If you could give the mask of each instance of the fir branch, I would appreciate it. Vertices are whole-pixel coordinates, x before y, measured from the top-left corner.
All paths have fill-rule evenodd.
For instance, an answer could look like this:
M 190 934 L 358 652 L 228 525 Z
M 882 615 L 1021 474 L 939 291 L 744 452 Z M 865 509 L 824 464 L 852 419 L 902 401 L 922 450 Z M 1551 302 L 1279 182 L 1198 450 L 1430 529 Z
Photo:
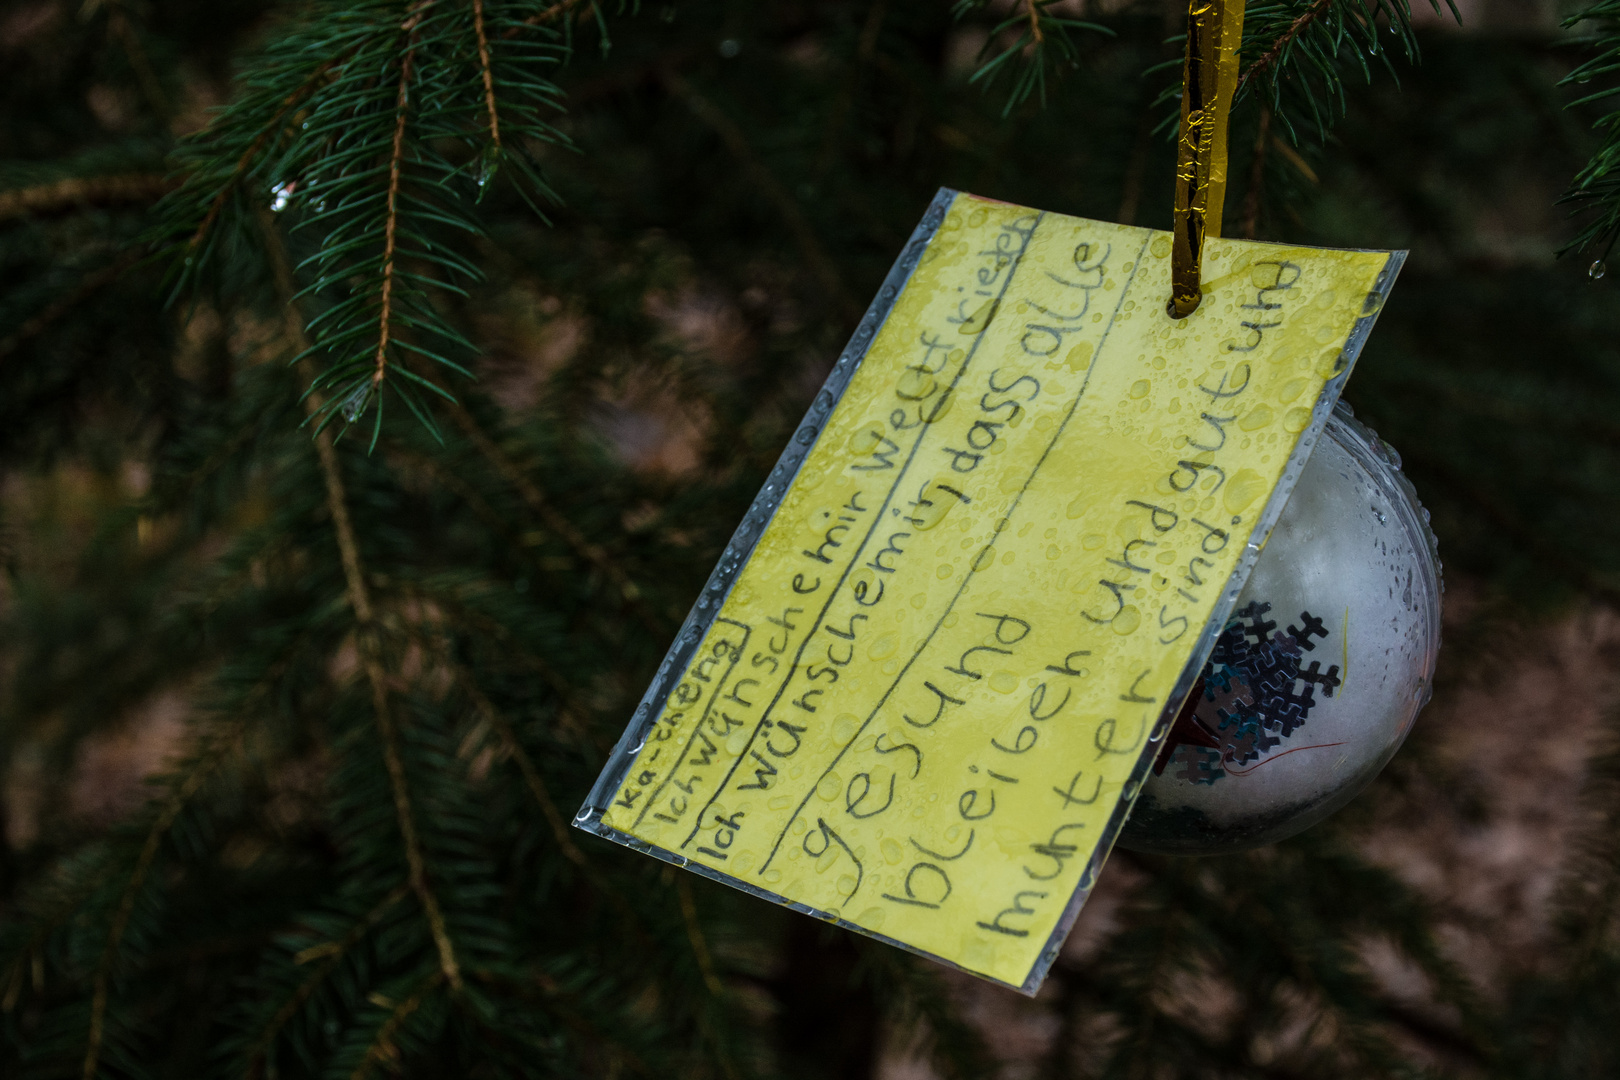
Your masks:
M 625 570 L 616 563 L 601 546 L 590 541 L 568 516 L 557 509 L 525 471 L 486 433 L 473 415 L 461 403 L 450 405 L 451 416 L 473 447 L 518 493 L 524 502 L 542 523 L 611 582 L 625 603 L 651 632 L 662 635 L 668 632 L 668 625 L 644 606 L 640 589 Z
M 158 853 L 161 843 L 183 810 L 236 743 L 241 730 L 238 723 L 228 729 L 229 738 L 218 737 L 188 770 L 184 779 L 175 786 L 153 821 L 120 896 L 108 933 L 101 959 L 94 974 L 86 1053 L 81 1073 L 83 1080 L 94 1080 L 101 1056 L 112 969 L 119 955 L 120 946 L 134 910 L 137 896 Z
M 1288 26 L 1263 53 L 1244 69 L 1239 78 L 1238 85 L 1239 91 L 1253 78 L 1263 74 L 1277 65 L 1281 59 L 1286 48 L 1302 34 L 1308 26 L 1323 17 L 1335 0 L 1316 0 L 1312 5 L 1294 19 Z
M 495 731 L 503 751 L 517 766 L 526 786 L 544 815 L 564 856 L 577 867 L 587 868 L 587 861 L 568 833 L 565 821 L 532 759 L 522 746 L 509 720 L 493 704 L 479 686 L 473 673 L 464 666 L 451 659 L 447 643 L 441 639 L 436 643 L 439 662 L 444 665 L 471 700 L 480 717 Z
M 385 379 L 388 366 L 388 348 L 392 326 L 392 304 L 395 275 L 396 238 L 399 221 L 398 205 L 412 69 L 419 40 L 417 30 L 423 11 L 435 0 L 416 0 L 401 29 L 410 42 L 400 63 L 395 125 L 389 167 L 381 274 L 379 328 L 374 373 L 371 381 L 374 389 L 379 388 Z M 480 5 L 478 23 L 480 45 L 484 45 Z M 485 80 L 488 79 L 486 58 Z
M 247 91 L 179 152 L 190 173 L 180 193 L 166 204 L 165 232 L 183 259 L 179 284 L 195 288 L 211 272 L 218 222 L 248 215 L 266 199 L 291 223 L 291 235 L 310 234 L 309 253 L 296 270 L 310 311 L 308 356 L 318 364 L 310 388 L 322 391 L 315 427 L 373 417 L 372 444 L 380 436 L 385 388 L 436 435 L 428 399 L 452 399 L 446 389 L 401 365 L 413 356 L 465 377 L 473 346 L 452 323 L 435 294 L 467 295 L 464 283 L 481 280 L 481 271 L 461 246 L 484 231 L 474 209 L 499 165 L 531 208 L 550 196 L 529 148 L 562 139 L 546 118 L 559 107 L 561 94 L 546 72 L 568 55 L 556 31 L 526 24 L 532 8 L 521 0 L 482 0 L 470 6 L 415 0 L 403 13 L 392 0 L 318 0 L 277 36 L 241 79 Z
M 331 435 L 324 430 L 317 433 L 315 443 L 326 485 L 328 510 L 331 515 L 344 571 L 348 597 L 358 625 L 357 643 L 372 696 L 372 703 L 408 867 L 409 885 L 423 907 L 438 954 L 441 972 L 455 990 L 461 988 L 461 974 L 439 901 L 427 880 L 425 859 L 417 829 L 384 670 L 378 632 L 348 506 L 340 468 Z M 318 393 L 306 397 L 311 417 L 323 406 Z
M 269 144 L 271 139 L 280 135 L 285 121 L 303 102 L 308 96 L 317 90 L 332 68 L 348 59 L 351 49 L 316 68 L 304 82 L 285 96 L 270 122 L 265 124 L 238 159 L 226 182 L 219 185 L 206 213 L 187 244 L 188 251 L 195 252 L 204 242 L 225 208 L 228 200 L 235 194 L 252 167 Z
M 388 690 L 377 625 L 351 517 L 340 465 L 331 434 L 324 428 L 317 431 L 314 442 L 325 484 L 326 500 L 340 556 L 349 604 L 357 622 L 356 643 L 371 691 L 373 709 L 408 868 L 408 883 L 422 905 L 438 955 L 440 970 L 452 988 L 459 991 L 462 984 L 460 968 L 437 895 L 428 883 L 424 856 L 413 811 Z M 305 345 L 305 333 L 292 292 L 292 273 L 272 223 L 262 220 L 261 224 L 271 255 L 272 268 L 285 301 L 287 334 L 297 345 Z M 306 412 L 315 418 L 325 406 L 318 392 L 312 391 L 305 396 Z M 432 0 L 418 0 L 418 8 Z
M 1602 264 L 1620 237 L 1620 107 L 1601 116 L 1593 125 L 1602 135 L 1598 146 L 1574 178 L 1560 201 L 1576 206 L 1577 212 L 1589 215 L 1590 220 L 1560 254 L 1591 248 L 1600 252 L 1593 272 L 1601 274 Z M 1620 0 L 1597 0 L 1592 5 L 1563 21 L 1566 29 L 1590 22 L 1595 32 L 1588 45 L 1594 54 L 1567 75 L 1560 85 L 1586 86 L 1599 77 L 1608 81 L 1608 85 L 1579 97 L 1570 107 L 1608 100 L 1620 93 L 1620 84 L 1613 80 L 1620 67 Z
M 0 221 L 31 215 L 56 214 L 87 206 L 128 204 L 139 205 L 153 202 L 174 188 L 174 182 L 162 174 L 134 173 L 119 175 L 66 178 L 25 188 L 0 192 Z
M 1290 141 L 1298 145 L 1301 125 L 1313 129 L 1318 140 L 1325 140 L 1332 123 L 1349 107 L 1345 81 L 1348 73 L 1358 73 L 1364 81 L 1371 81 L 1374 62 L 1393 75 L 1391 45 L 1400 51 L 1408 63 L 1417 63 L 1420 57 L 1408 0 L 1283 0 L 1251 6 L 1246 11 L 1241 56 L 1250 59 L 1239 78 L 1238 98 L 1255 88 Z M 1165 88 L 1159 102 L 1179 101 L 1179 84 Z M 1460 18 L 1453 0 L 1443 0 L 1454 17 Z M 1436 12 L 1440 12 L 1442 0 L 1428 0 Z
M 561 19 L 583 3 L 587 5 L 587 13 L 595 4 L 594 0 L 559 0 L 548 7 L 524 20 L 524 26 L 542 26 Z
M 1021 13 L 1016 2 L 990 29 L 979 56 L 980 64 L 968 81 L 990 87 L 1004 71 L 1016 71 L 1001 114 L 1004 118 L 1034 95 L 1042 106 L 1046 105 L 1049 73 L 1080 65 L 1080 46 L 1072 35 L 1081 31 L 1112 37 L 1115 32 L 1103 24 L 1052 15 L 1046 10 L 1059 0 L 1023 0 Z M 953 17 L 958 21 L 1003 6 L 994 0 L 953 0 Z
M 350 1080 L 365 1080 L 374 1066 L 384 1062 L 397 1063 L 399 1055 L 395 1040 L 404 1024 L 442 980 L 451 978 L 451 986 L 459 988 L 459 976 L 450 977 L 441 970 L 428 975 L 407 998 L 392 1007 L 385 1022 L 380 1026 L 360 1063 L 351 1074 Z
M 283 1003 L 261 1031 L 246 1056 L 245 1080 L 259 1080 L 264 1074 L 267 1055 L 280 1033 L 294 1018 L 317 989 L 338 966 L 342 959 L 376 927 L 391 908 L 411 892 L 409 884 L 400 884 L 392 890 L 351 926 L 350 930 L 339 940 L 324 942 L 301 951 L 292 958 L 295 964 L 301 965 L 319 959 L 320 963 Z
M 489 120 L 491 142 L 497 152 L 501 146 L 499 120 L 483 12 L 483 0 L 472 0 L 480 66 L 485 92 L 485 97 Z
M 558 719 L 564 728 L 574 735 L 581 743 L 593 745 L 605 755 L 612 745 L 602 740 L 584 718 L 584 712 L 575 704 L 573 688 L 544 657 L 530 648 L 508 627 L 486 612 L 478 608 L 464 592 L 432 587 L 422 583 L 401 583 L 393 590 L 402 596 L 441 604 L 459 619 L 505 646 L 521 653 L 525 665 L 533 669 L 558 698 Z

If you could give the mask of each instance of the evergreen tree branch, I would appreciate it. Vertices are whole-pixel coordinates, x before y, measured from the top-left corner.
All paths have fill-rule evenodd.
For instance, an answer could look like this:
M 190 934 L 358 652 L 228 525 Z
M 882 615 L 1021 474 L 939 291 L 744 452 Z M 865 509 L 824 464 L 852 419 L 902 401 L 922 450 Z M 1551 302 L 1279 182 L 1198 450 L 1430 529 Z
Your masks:
M 1591 214 L 1591 220 L 1561 253 L 1584 249 L 1598 249 L 1600 263 L 1594 265 L 1595 272 L 1620 238 L 1620 109 L 1612 109 L 1593 125 L 1602 133 L 1599 145 L 1573 179 L 1561 202 L 1575 205 L 1579 212 Z M 1595 77 L 1607 80 L 1609 85 L 1579 97 L 1570 107 L 1611 99 L 1620 94 L 1620 84 L 1613 81 L 1620 68 L 1620 0 L 1596 0 L 1591 5 L 1563 22 L 1565 29 L 1591 22 L 1596 30 L 1589 44 L 1594 54 L 1566 76 L 1561 85 L 1587 86 Z
M 205 214 L 188 241 L 187 250 L 195 252 L 201 247 L 224 211 L 229 199 L 237 190 L 272 139 L 281 134 L 285 121 L 321 84 L 333 67 L 345 61 L 354 52 L 352 48 L 318 66 L 306 80 L 283 98 L 279 108 L 242 153 L 227 178 L 219 184 Z
M 489 122 L 491 142 L 497 152 L 501 146 L 501 139 L 497 105 L 496 100 L 483 12 L 483 0 L 472 0 L 480 66 L 485 93 Z
M 555 507 L 529 475 L 490 437 L 469 410 L 458 402 L 449 407 L 451 416 L 473 447 L 512 487 L 541 522 L 587 562 L 603 574 L 647 629 L 660 636 L 668 632 L 668 626 L 644 605 L 640 588 L 601 546 L 589 540 L 569 518 Z
M 248 214 L 266 199 L 291 222 L 290 234 L 314 234 L 298 273 L 307 275 L 297 296 L 309 302 L 308 347 L 323 405 L 315 426 L 373 417 L 372 446 L 380 435 L 385 388 L 437 436 L 428 401 L 450 393 L 402 364 L 415 356 L 465 376 L 473 345 L 456 329 L 436 293 L 467 295 L 463 283 L 481 280 L 481 269 L 460 244 L 484 233 L 475 209 L 498 164 L 537 214 L 536 198 L 551 198 L 528 147 L 563 139 L 545 118 L 560 106 L 561 92 L 546 74 L 568 54 L 556 31 L 527 25 L 532 8 L 522 0 L 481 0 L 476 7 L 421 0 L 401 9 L 393 0 L 316 0 L 276 35 L 241 77 L 246 90 L 198 136 L 181 144 L 180 159 L 191 168 L 185 187 L 166 204 L 165 233 L 181 258 L 180 285 L 196 287 L 225 246 L 212 241 L 222 220 Z
M 0 192 L 0 221 L 31 215 L 54 214 L 92 205 L 148 204 L 174 189 L 175 183 L 163 174 L 131 173 L 111 176 L 70 177 L 24 188 Z
M 365 1080 L 374 1066 L 384 1062 L 397 1062 L 400 1056 L 394 1041 L 403 1025 L 441 981 L 449 977 L 445 971 L 436 971 L 424 979 L 411 995 L 393 1007 L 386 1020 L 380 1027 L 360 1063 L 351 1074 L 351 1080 Z M 450 981 L 453 987 L 459 986 L 459 975 Z
M 1010 91 L 1002 110 L 1003 119 L 1034 95 L 1043 106 L 1046 102 L 1048 70 L 1078 65 L 1080 56 L 1079 46 L 1071 35 L 1078 30 L 1112 37 L 1115 31 L 1102 24 L 1051 15 L 1045 10 L 1057 0 L 1023 0 L 1023 12 L 1016 2 L 1001 9 L 1007 12 L 990 29 L 980 55 L 981 62 L 968 81 L 989 86 L 1006 70 L 1016 70 Z M 994 0 L 953 0 L 953 16 L 959 22 L 979 12 L 1001 8 Z
M 496 734 L 503 751 L 517 766 L 526 786 L 544 815 L 564 856 L 578 867 L 585 869 L 588 865 L 585 857 L 569 835 L 565 821 L 532 759 L 522 746 L 510 722 L 502 712 L 495 707 L 479 686 L 472 672 L 450 658 L 449 651 L 441 640 L 438 644 L 439 663 L 444 664 L 473 703 L 476 710 Z
M 1314 0 L 1310 7 L 1296 17 L 1262 54 L 1251 63 L 1240 75 L 1238 85 L 1239 92 L 1254 78 L 1265 73 L 1278 65 L 1286 49 L 1304 33 L 1308 27 L 1327 14 L 1336 0 Z
M 101 1056 L 112 969 L 118 957 L 122 940 L 133 913 L 138 893 L 158 853 L 161 843 L 182 811 L 233 747 L 240 733 L 240 724 L 232 724 L 229 730 L 230 738 L 218 737 L 190 768 L 182 782 L 175 786 L 151 825 L 121 895 L 110 926 L 100 962 L 94 975 L 86 1053 L 81 1074 L 84 1080 L 94 1080 Z
M 316 990 L 338 966 L 342 959 L 376 927 L 391 908 L 412 892 L 408 883 L 397 886 L 351 927 L 344 937 L 336 941 L 329 941 L 304 949 L 294 956 L 293 963 L 300 965 L 319 959 L 321 963 L 288 997 L 262 1030 L 246 1056 L 245 1080 L 259 1080 L 264 1075 L 266 1059 L 270 1048 L 286 1025 L 295 1017 Z
M 389 161 L 380 288 L 380 305 L 378 337 L 372 386 L 375 391 L 381 387 L 388 370 L 388 348 L 393 325 L 392 303 L 395 280 L 396 239 L 399 222 L 399 197 L 412 72 L 419 40 L 417 30 L 424 10 L 435 0 L 416 0 L 401 28 L 409 42 L 401 60 L 396 103 L 396 118 Z M 484 46 L 480 5 L 474 5 L 479 14 L 478 25 L 480 45 Z M 482 49 L 487 82 L 487 49 Z
M 459 965 L 438 898 L 428 882 L 424 855 L 413 812 L 405 770 L 390 701 L 378 627 L 361 560 L 333 438 L 325 427 L 317 431 L 313 439 L 325 484 L 327 500 L 345 579 L 347 598 L 357 624 L 356 644 L 372 694 L 372 703 L 408 869 L 408 882 L 423 908 L 438 955 L 441 973 L 455 991 L 462 985 Z M 274 225 L 264 219 L 262 210 L 260 220 L 270 254 L 272 269 L 285 303 L 287 335 L 298 345 L 305 345 L 305 332 L 292 291 L 293 275 Z M 325 404 L 318 390 L 305 396 L 306 413 L 312 418 L 319 415 Z M 415 11 L 432 0 L 418 0 Z
M 464 595 L 419 583 L 401 583 L 393 590 L 400 595 L 428 600 L 443 606 L 470 627 L 475 627 L 502 644 L 520 653 L 525 664 L 537 673 L 558 698 L 558 720 L 561 727 L 571 733 L 583 744 L 593 745 L 605 755 L 611 748 L 611 744 L 601 739 L 583 717 L 583 711 L 573 702 L 573 688 L 543 657 L 514 635 L 508 627 L 478 608 Z

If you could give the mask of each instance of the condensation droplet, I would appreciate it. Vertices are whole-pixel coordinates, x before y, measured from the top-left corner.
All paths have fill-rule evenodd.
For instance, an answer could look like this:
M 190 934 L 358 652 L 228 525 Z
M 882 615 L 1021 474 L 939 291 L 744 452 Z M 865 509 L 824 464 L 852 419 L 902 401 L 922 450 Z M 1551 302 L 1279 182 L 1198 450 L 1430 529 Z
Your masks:
M 1588 272 L 1591 279 L 1596 280 L 1602 279 L 1606 274 L 1606 262 L 1602 259 L 1597 259 L 1590 264 Z

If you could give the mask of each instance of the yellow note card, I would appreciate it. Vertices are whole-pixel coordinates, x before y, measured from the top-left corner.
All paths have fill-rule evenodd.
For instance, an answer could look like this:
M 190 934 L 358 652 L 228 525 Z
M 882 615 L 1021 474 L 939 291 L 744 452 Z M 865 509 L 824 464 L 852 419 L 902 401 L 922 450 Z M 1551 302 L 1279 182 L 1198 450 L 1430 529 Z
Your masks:
M 1169 318 L 1171 234 L 1048 213 L 942 191 L 721 562 L 577 822 L 592 831 L 773 899 L 1033 994 L 1085 898 L 1173 717 L 1202 665 L 1398 270 L 1402 254 L 1211 240 L 1204 252 L 1204 301 L 1188 319 Z

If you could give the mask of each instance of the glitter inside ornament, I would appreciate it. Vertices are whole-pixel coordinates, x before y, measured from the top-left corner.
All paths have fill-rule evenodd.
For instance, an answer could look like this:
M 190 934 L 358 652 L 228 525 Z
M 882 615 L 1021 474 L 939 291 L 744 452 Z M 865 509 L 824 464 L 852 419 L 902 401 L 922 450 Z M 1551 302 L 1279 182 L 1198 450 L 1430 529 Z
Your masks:
M 1427 519 L 1392 450 L 1341 405 L 1312 453 L 1188 702 L 1182 708 L 1118 843 L 1127 849 L 1170 854 L 1211 854 L 1268 844 L 1303 830 L 1345 805 L 1380 771 L 1401 744 L 1430 695 L 1440 632 L 1440 566 Z

